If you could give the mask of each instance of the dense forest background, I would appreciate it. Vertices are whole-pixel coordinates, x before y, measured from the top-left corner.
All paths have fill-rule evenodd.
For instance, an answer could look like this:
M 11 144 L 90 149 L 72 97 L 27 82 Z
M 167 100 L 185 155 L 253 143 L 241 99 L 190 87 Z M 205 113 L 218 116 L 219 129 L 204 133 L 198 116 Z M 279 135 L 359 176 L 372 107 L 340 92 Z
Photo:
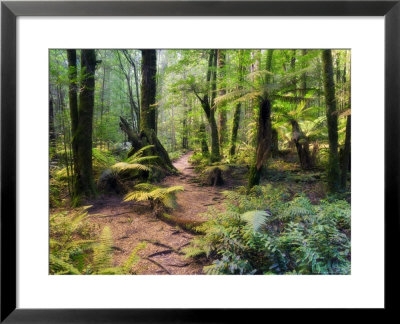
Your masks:
M 50 177 L 50 273 L 100 274 L 123 273 L 240 273 L 350 274 L 350 244 L 351 56 L 349 50 L 292 49 L 116 50 L 57 50 L 50 50 L 49 111 Z M 176 237 L 165 237 L 165 226 L 177 230 Z M 137 220 L 144 215 L 147 220 L 153 218 L 153 224 L 145 225 Z M 142 229 L 129 234 L 136 220 Z M 166 267 L 163 257 L 175 257 Z M 123 237 L 125 248 L 115 244 Z M 122 223 L 118 221 L 121 217 L 129 220 Z M 142 233 L 150 236 L 143 240 Z M 175 242 L 177 236 L 184 241 Z

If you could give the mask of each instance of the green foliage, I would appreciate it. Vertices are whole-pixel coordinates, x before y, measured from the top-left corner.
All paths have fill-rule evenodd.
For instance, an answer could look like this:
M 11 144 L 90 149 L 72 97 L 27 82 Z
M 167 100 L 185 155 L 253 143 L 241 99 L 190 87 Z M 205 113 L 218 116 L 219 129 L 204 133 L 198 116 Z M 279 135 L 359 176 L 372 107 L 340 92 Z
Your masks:
M 350 205 L 344 200 L 322 201 L 320 205 L 312 205 L 306 197 L 298 196 L 288 202 L 288 195 L 281 189 L 270 186 L 255 186 L 248 195 L 244 194 L 246 188 L 241 188 L 236 192 L 224 192 L 228 199 L 227 210 L 213 217 L 214 211 L 210 211 L 210 220 L 201 225 L 199 229 L 204 235 L 197 237 L 185 251 L 187 257 L 207 256 L 213 263 L 204 268 L 205 273 L 214 274 L 350 274 Z
M 248 225 L 252 227 L 254 232 L 259 232 L 263 229 L 261 228 L 266 225 L 268 219 L 269 213 L 265 211 L 249 211 L 241 215 L 241 217 Z
M 147 146 L 143 147 L 129 157 L 123 162 L 118 162 L 111 166 L 111 170 L 118 176 L 122 178 L 130 178 L 140 176 L 142 172 L 150 172 L 152 167 L 159 160 L 159 156 L 143 156 L 145 151 L 154 147 L 152 144 Z
M 122 266 L 114 268 L 112 263 L 113 245 L 112 234 L 110 228 L 106 226 L 99 237 L 94 236 L 95 229 L 87 219 L 87 209 L 91 206 L 86 206 L 75 210 L 70 213 L 66 212 L 62 212 L 51 215 L 50 220 L 50 244 L 49 273 L 57 275 L 70 274 L 74 275 L 89 274 L 127 274 L 131 273 L 131 268 L 139 259 L 137 252 L 145 247 L 144 243 L 139 244 L 132 252 L 130 256 Z
M 169 156 L 171 160 L 171 161 L 175 161 L 179 159 L 179 158 L 187 152 L 185 149 L 181 149 L 183 150 L 172 151 L 174 152 L 169 152 Z
M 151 184 L 146 183 L 142 183 L 135 186 L 136 191 L 133 191 L 124 196 L 124 201 L 129 201 L 133 200 L 138 201 L 149 201 L 152 208 L 154 210 L 158 213 L 159 212 L 166 208 L 171 209 L 175 208 L 177 204 L 176 201 L 176 193 L 183 191 L 185 189 L 181 186 L 174 186 L 166 188 L 159 187 Z
M 98 244 L 96 244 L 93 250 L 93 261 L 95 265 L 93 269 L 96 273 L 101 269 L 109 269 L 112 265 L 112 248 L 113 242 L 111 230 L 107 225 L 103 230 L 99 238 Z

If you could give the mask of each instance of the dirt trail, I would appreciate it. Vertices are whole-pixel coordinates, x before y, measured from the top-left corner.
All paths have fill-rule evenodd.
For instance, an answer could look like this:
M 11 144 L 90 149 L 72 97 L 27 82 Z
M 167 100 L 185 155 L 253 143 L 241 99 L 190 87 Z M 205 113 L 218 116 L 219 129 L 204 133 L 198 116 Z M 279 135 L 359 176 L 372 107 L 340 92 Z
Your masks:
M 132 250 L 141 242 L 147 242 L 146 248 L 138 253 L 142 259 L 133 269 L 139 274 L 202 274 L 203 264 L 197 263 L 191 260 L 184 259 L 182 248 L 188 246 L 194 235 L 178 227 L 167 223 L 157 218 L 152 215 L 148 204 L 133 202 L 122 202 L 122 197 L 112 196 L 114 197 L 104 197 L 96 202 L 89 212 L 96 231 L 100 233 L 104 226 L 108 226 L 112 229 L 114 244 L 114 265 L 120 265 L 128 258 Z M 220 208 L 223 197 L 219 188 L 200 186 L 196 181 L 196 175 L 188 160 L 193 152 L 189 152 L 177 160 L 173 165 L 179 170 L 180 174 L 165 178 L 161 185 L 166 186 L 182 185 L 185 190 L 177 195 L 178 207 L 170 215 L 180 220 L 189 222 L 206 220 L 198 214 L 204 213 L 211 205 Z

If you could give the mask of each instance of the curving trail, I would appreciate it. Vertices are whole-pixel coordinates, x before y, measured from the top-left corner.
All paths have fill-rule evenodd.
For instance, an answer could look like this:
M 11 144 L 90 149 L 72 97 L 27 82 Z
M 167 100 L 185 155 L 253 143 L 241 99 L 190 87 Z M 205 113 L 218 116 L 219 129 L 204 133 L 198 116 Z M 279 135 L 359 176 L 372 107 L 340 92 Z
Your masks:
M 103 197 L 95 202 L 89 212 L 95 231 L 99 233 L 105 226 L 109 226 L 113 232 L 114 250 L 114 265 L 120 265 L 128 258 L 132 250 L 142 241 L 148 242 L 146 248 L 139 252 L 142 260 L 133 268 L 137 274 L 202 274 L 203 264 L 190 260 L 184 259 L 182 248 L 186 247 L 194 237 L 194 235 L 173 224 L 165 222 L 153 216 L 147 203 L 127 202 L 121 202 L 121 197 L 115 196 L 111 197 Z M 211 206 L 222 208 L 221 204 L 223 197 L 219 188 L 203 186 L 196 183 L 196 175 L 188 160 L 193 153 L 189 151 L 173 164 L 181 173 L 177 175 L 166 177 L 161 185 L 169 186 L 182 185 L 185 190 L 177 195 L 178 208 L 171 213 L 174 218 L 184 223 L 200 222 L 206 220 L 200 214 L 205 212 Z

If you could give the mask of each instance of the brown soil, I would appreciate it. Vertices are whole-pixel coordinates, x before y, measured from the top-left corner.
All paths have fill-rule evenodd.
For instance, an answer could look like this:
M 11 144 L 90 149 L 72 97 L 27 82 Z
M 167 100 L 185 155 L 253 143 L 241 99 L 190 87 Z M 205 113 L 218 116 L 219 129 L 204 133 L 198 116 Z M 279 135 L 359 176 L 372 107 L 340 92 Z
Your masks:
M 93 207 L 89 211 L 90 219 L 99 234 L 105 226 L 109 226 L 113 234 L 114 246 L 114 266 L 121 265 L 129 256 L 134 248 L 141 242 L 147 242 L 147 246 L 138 253 L 141 259 L 132 269 L 138 274 L 201 274 L 204 263 L 184 258 L 182 248 L 187 247 L 195 235 L 177 224 L 194 224 L 207 220 L 202 214 L 211 206 L 221 210 L 223 198 L 221 190 L 227 188 L 202 186 L 198 183 L 194 170 L 187 161 L 193 152 L 189 152 L 177 160 L 173 165 L 179 170 L 180 174 L 165 178 L 161 185 L 166 186 L 182 185 L 185 190 L 177 195 L 178 208 L 169 214 L 173 221 L 166 222 L 152 215 L 149 204 L 141 202 L 123 202 L 121 196 L 104 196 L 92 203 Z

